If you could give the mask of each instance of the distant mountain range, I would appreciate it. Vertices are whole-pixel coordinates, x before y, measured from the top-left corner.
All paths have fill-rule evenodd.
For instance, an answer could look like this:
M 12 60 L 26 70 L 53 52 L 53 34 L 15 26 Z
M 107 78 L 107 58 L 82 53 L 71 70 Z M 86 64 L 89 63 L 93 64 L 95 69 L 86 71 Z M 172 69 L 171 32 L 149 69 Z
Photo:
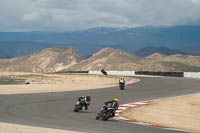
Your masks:
M 187 55 L 189 54 L 185 52 L 183 52 L 180 50 L 172 49 L 165 47 L 145 47 L 145 48 L 138 50 L 140 51 L 135 52 L 135 55 L 142 57 L 145 57 L 151 55 L 155 53 L 160 53 L 166 55 L 172 55 L 176 54 Z
M 28 55 L 36 51 L 40 50 L 44 48 L 59 47 L 71 47 L 78 52 L 81 56 L 85 57 L 89 57 L 101 49 L 106 47 L 110 47 L 116 49 L 122 49 L 127 51 L 131 53 L 135 53 L 141 49 L 149 46 L 158 48 L 160 47 L 164 47 L 175 50 L 171 53 L 175 52 L 193 55 L 200 55 L 200 26 L 174 26 L 172 27 L 150 27 L 128 28 L 119 28 L 99 27 L 81 31 L 67 32 L 0 32 L 0 57 L 11 57 Z M 170 52 L 165 54 L 169 55 L 171 51 L 167 50 Z M 144 54 L 141 55 L 144 56 Z
M 182 55 L 178 54 L 167 56 L 159 53 L 155 53 L 149 56 L 145 57 L 139 57 L 127 52 L 122 50 L 118 50 L 110 48 L 105 48 L 92 55 L 90 58 L 84 59 L 76 52 L 71 48 L 49 48 L 39 51 L 27 56 L 18 57 L 7 59 L 0 59 L 0 71 L 9 71 L 26 72 L 49 73 L 58 72 L 86 70 L 99 70 L 103 68 L 106 70 L 129 70 L 152 71 L 185 71 L 183 72 L 190 71 L 200 71 L 200 56 Z

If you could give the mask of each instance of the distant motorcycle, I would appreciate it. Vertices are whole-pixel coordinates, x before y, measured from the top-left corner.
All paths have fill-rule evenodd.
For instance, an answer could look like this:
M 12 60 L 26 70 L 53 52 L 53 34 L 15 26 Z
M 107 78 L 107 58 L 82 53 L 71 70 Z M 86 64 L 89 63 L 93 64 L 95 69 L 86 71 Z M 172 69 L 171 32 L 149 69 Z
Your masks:
M 125 88 L 125 83 L 119 83 L 119 88 L 122 90 L 126 89 Z
M 116 112 L 115 111 L 114 109 L 107 106 L 103 106 L 105 107 L 101 108 L 100 112 L 97 114 L 96 118 L 97 120 L 100 119 L 104 121 L 108 120 L 109 118 L 114 117 L 114 114 L 112 114 Z
M 108 75 L 107 72 L 103 69 L 101 69 L 101 73 L 104 75 Z
M 90 100 L 90 96 L 85 96 L 87 97 L 83 96 L 81 97 L 79 97 L 77 102 L 76 103 L 74 107 L 74 111 L 73 109 L 74 112 L 78 112 L 78 111 L 83 109 L 83 107 L 85 107 L 86 111 L 90 103 L 91 98 Z

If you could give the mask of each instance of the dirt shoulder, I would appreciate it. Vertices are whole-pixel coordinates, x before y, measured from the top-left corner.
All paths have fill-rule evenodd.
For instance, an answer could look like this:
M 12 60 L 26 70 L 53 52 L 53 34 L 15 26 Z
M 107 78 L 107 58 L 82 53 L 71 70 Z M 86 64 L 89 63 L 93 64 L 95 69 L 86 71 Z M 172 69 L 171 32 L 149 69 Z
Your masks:
M 77 133 L 79 132 L 70 131 L 55 129 L 46 128 L 36 127 L 27 126 L 15 124 L 1 123 L 0 121 L 0 132 L 3 133 Z
M 196 94 L 185 96 L 178 97 L 160 100 L 157 100 L 147 105 L 135 107 L 127 110 L 123 111 L 120 115 L 131 120 L 134 120 L 138 122 L 142 122 L 151 124 L 163 127 L 174 128 L 191 131 L 198 132 L 200 132 L 200 93 Z
M 101 88 L 110 87 L 118 85 L 119 76 L 113 76 L 93 75 L 86 75 L 80 74 L 82 75 L 74 74 L 67 75 L 61 74 L 42 74 L 30 73 L 14 72 L 16 73 L 0 72 L 0 77 L 19 78 L 25 79 L 25 81 L 30 83 L 30 84 L 10 85 L 0 85 L 0 94 L 14 94 L 35 93 L 56 92 L 66 91 L 81 90 L 90 89 Z M 127 81 L 131 79 L 132 78 L 126 77 L 125 80 Z

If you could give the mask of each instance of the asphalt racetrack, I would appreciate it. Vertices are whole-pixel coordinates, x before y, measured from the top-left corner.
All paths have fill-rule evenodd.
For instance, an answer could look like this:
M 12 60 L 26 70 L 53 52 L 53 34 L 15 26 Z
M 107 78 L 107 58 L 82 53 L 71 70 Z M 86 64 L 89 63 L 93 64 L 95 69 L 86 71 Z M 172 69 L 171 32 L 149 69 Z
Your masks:
M 120 104 L 150 100 L 169 97 L 182 95 L 200 92 L 199 87 L 199 80 L 192 79 L 178 78 L 139 78 L 141 81 L 137 83 L 128 85 L 126 86 L 126 90 L 121 91 L 118 87 L 107 88 L 82 91 L 61 92 L 53 93 L 34 94 L 12 95 L 0 95 L 0 122 L 19 124 L 33 126 L 53 128 L 62 129 L 85 132 L 94 133 L 176 133 L 181 131 L 168 130 L 152 127 L 139 125 L 112 120 L 107 121 L 95 120 L 96 115 L 104 104 L 105 101 L 111 100 L 115 97 L 118 97 L 120 100 Z M 88 94 L 89 93 L 92 99 L 91 104 L 88 111 L 82 111 L 78 113 L 73 112 L 73 108 L 76 101 L 79 96 Z

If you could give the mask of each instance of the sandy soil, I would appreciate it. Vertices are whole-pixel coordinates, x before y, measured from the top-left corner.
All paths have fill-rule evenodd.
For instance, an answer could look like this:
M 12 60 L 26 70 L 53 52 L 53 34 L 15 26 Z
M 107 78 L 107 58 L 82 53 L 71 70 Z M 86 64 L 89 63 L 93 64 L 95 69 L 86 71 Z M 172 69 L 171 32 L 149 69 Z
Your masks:
M 119 77 L 115 76 L 92 75 L 73 75 L 49 74 L 42 74 L 28 73 L 14 72 L 16 73 L 0 72 L 0 77 L 5 76 L 3 77 L 16 78 L 22 78 L 27 80 L 25 81 L 30 83 L 31 84 L 11 85 L 0 85 L 0 94 L 13 94 L 32 93 L 38 93 L 53 92 L 68 91 L 77 90 L 90 89 L 117 86 Z M 128 80 L 132 79 L 127 77 L 125 80 Z
M 200 132 L 200 94 L 195 94 L 193 95 L 184 96 L 160 100 L 155 101 L 151 104 L 146 105 L 133 108 L 123 111 L 120 115 L 126 118 L 140 122 L 148 123 L 151 124 L 163 127 L 176 128 L 189 131 Z
M 14 124 L 2 123 L 0 121 L 0 133 L 79 133 L 77 132 L 62 130 L 55 129 L 45 128 L 36 127 L 26 126 Z

